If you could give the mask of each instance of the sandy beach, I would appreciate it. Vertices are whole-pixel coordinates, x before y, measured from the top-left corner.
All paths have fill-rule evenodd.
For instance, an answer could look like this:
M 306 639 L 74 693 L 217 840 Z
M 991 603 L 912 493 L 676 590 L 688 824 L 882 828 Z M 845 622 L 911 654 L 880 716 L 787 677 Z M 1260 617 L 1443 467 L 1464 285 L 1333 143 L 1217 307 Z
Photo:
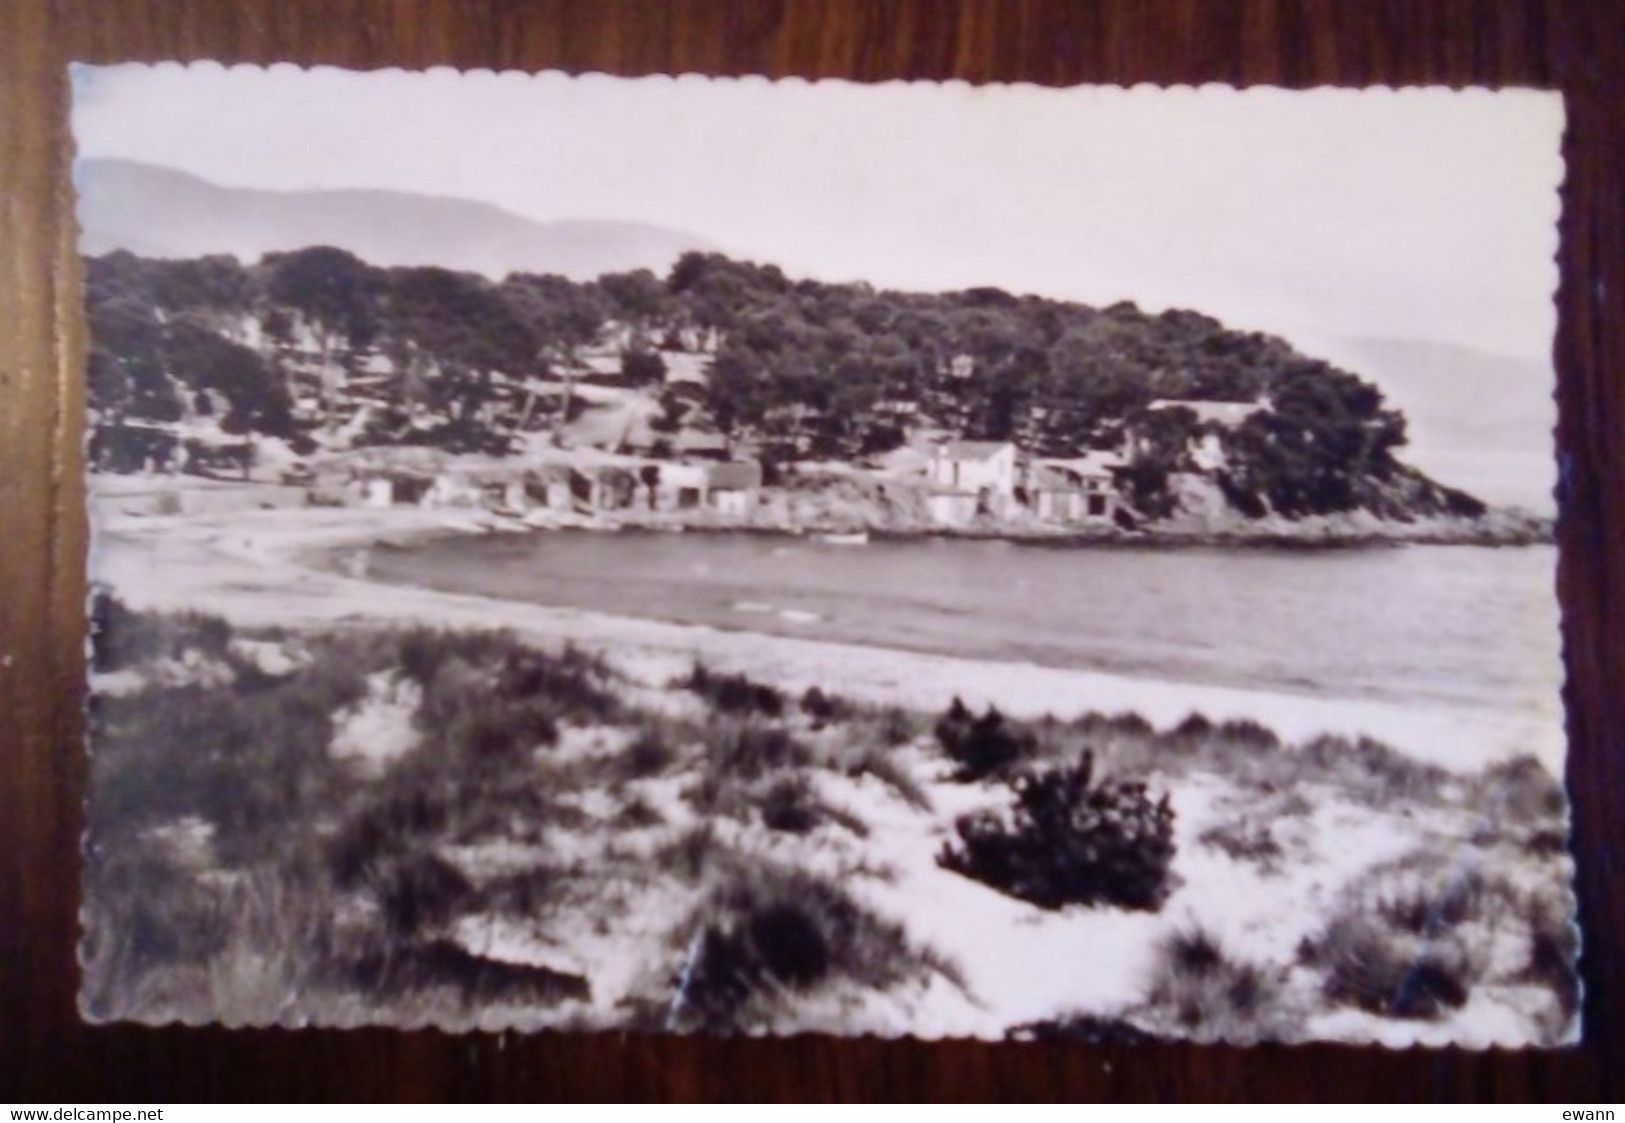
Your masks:
M 513 524 L 482 513 L 408 508 L 272 509 L 214 514 L 131 516 L 107 502 L 92 503 L 91 581 L 109 585 L 135 608 L 211 611 L 241 625 L 317 625 L 371 620 L 448 627 L 504 627 L 538 642 L 571 642 L 605 653 L 654 684 L 687 668 L 695 657 L 795 689 L 816 685 L 848 695 L 925 710 L 942 709 L 956 694 L 972 705 L 994 704 L 1016 717 L 1135 711 L 1160 728 L 1176 724 L 1194 711 L 1214 720 L 1249 718 L 1268 725 L 1289 742 L 1324 734 L 1374 737 L 1430 763 L 1467 769 L 1507 756 L 1530 753 L 1561 776 L 1564 746 L 1560 702 L 1554 691 L 1548 710 L 1512 722 L 1503 714 L 1441 704 L 1425 706 L 1246 690 L 1015 663 L 1004 663 L 668 623 L 382 584 L 365 579 L 367 551 L 448 534 L 505 533 Z

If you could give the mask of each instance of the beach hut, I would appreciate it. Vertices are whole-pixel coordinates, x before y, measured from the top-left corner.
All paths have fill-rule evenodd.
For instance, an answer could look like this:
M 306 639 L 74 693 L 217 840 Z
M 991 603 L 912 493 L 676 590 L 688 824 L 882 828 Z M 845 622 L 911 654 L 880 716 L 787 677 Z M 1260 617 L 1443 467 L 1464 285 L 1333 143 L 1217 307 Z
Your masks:
M 733 517 L 745 517 L 757 504 L 762 482 L 762 467 L 757 461 L 732 461 L 710 465 L 707 477 L 707 487 L 710 504 L 720 513 Z
M 1028 473 L 1026 489 L 1034 513 L 1042 520 L 1056 522 L 1085 522 L 1110 520 L 1121 506 L 1116 477 L 1123 464 L 1122 458 L 1113 453 L 1094 451 L 1080 457 L 1061 459 L 1047 459 L 1034 462 Z
M 659 465 L 659 473 L 655 490 L 655 505 L 658 510 L 684 510 L 700 508 L 704 503 L 709 485 L 707 466 L 703 464 L 663 463 Z
M 445 469 L 436 474 L 430 487 L 424 498 L 423 505 L 431 507 L 472 507 L 481 505 L 485 494 L 483 484 L 471 475 L 467 469 L 454 467 Z
M 939 445 L 930 467 L 930 478 L 933 485 L 946 491 L 975 494 L 985 491 L 995 496 L 1008 498 L 1014 494 L 1017 472 L 1017 450 L 1013 443 L 1006 441 L 985 441 L 953 440 Z
M 933 523 L 943 526 L 962 526 L 972 521 L 978 513 L 980 505 L 979 496 L 974 493 L 948 489 L 934 488 L 926 496 L 927 508 Z
M 1012 442 L 953 440 L 936 445 L 927 470 L 931 491 L 928 497 L 928 507 L 935 522 L 944 525 L 962 525 L 978 515 L 1006 516 L 1014 500 L 1018 473 L 1016 447 Z
M 632 507 L 639 482 L 635 474 L 626 467 L 616 464 L 589 464 L 574 466 L 571 475 L 571 492 L 576 508 L 591 511 L 607 511 Z
M 572 470 L 567 464 L 545 463 L 525 473 L 523 486 L 529 505 L 542 507 L 554 511 L 568 511 L 573 507 L 572 482 Z
M 525 471 L 517 465 L 498 463 L 481 465 L 471 465 L 457 469 L 467 494 L 472 498 L 472 504 L 502 513 L 523 514 L 529 507 L 525 484 Z

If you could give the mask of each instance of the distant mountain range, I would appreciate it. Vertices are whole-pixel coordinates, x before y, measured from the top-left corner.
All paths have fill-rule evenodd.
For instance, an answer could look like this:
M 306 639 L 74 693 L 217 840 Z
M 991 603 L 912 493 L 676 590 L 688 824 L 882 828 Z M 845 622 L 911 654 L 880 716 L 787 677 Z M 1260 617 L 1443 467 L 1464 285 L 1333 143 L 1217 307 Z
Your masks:
M 273 191 L 227 187 L 172 169 L 117 159 L 84 159 L 76 165 L 82 252 L 91 256 L 122 249 L 147 257 L 178 259 L 225 253 L 250 263 L 265 253 L 325 244 L 346 249 L 376 266 L 435 265 L 499 278 L 510 272 L 557 273 L 578 281 L 645 267 L 661 275 L 686 250 L 713 251 L 717 247 L 692 234 L 642 223 L 589 220 L 538 222 L 486 203 L 382 190 Z

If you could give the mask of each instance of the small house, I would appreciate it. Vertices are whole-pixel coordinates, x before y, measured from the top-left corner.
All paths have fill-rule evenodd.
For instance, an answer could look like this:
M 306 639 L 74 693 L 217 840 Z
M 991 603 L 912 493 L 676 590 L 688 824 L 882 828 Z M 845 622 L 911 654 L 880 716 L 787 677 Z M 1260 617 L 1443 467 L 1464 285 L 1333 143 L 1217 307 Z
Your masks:
M 350 467 L 350 487 L 355 497 L 354 501 L 366 507 L 380 508 L 398 505 L 415 505 L 427 502 L 426 498 L 433 491 L 437 477 L 430 472 L 415 468 L 395 465 L 363 465 Z M 314 483 L 314 474 L 307 468 L 285 475 L 285 482 L 295 482 L 308 478 Z
M 710 479 L 706 464 L 661 463 L 658 467 L 658 475 L 655 487 L 655 505 L 658 510 L 679 510 L 694 509 L 704 505 Z
M 446 469 L 437 475 L 423 500 L 423 505 L 433 507 L 484 507 L 495 508 L 515 505 L 509 503 L 510 498 L 520 500 L 519 509 L 523 507 L 522 496 L 523 488 L 514 474 L 463 466 Z M 510 490 L 510 484 L 518 485 Z
M 633 506 L 639 482 L 637 476 L 627 468 L 612 464 L 594 464 L 575 467 L 572 471 L 570 488 L 575 507 L 594 512 L 626 509 Z
M 930 467 L 930 479 L 934 486 L 949 491 L 973 494 L 987 493 L 993 496 L 1008 498 L 1014 494 L 1016 483 L 1016 447 L 1012 442 L 956 440 L 939 445 Z
M 516 466 L 505 464 L 493 464 L 484 466 L 464 466 L 459 473 L 473 499 L 473 504 L 499 513 L 520 515 L 530 508 L 524 472 Z
M 461 473 L 451 470 L 446 470 L 437 474 L 424 498 L 424 505 L 430 507 L 448 507 L 473 506 L 478 502 L 479 490 L 472 486 Z
M 762 467 L 757 461 L 732 461 L 710 465 L 707 477 L 708 497 L 711 505 L 720 513 L 733 517 L 744 517 L 756 506 L 762 484 Z
M 567 464 L 545 463 L 526 473 L 523 484 L 528 505 L 542 507 L 554 511 L 570 511 L 574 505 L 571 485 L 572 471 Z
M 666 386 L 674 392 L 681 387 L 687 386 L 699 391 L 697 398 L 701 400 L 709 377 L 710 354 L 675 351 L 662 351 L 661 356 L 666 365 Z
M 504 480 L 486 485 L 484 502 L 487 507 L 500 513 L 511 515 L 521 515 L 528 511 L 530 505 L 523 478 L 515 475 Z
M 937 489 L 928 493 L 926 499 L 928 511 L 933 522 L 942 526 L 963 526 L 972 521 L 978 513 L 981 505 L 979 497 L 974 493 Z
M 1116 475 L 1123 465 L 1121 458 L 1109 452 L 1092 452 L 1080 457 L 1034 461 L 1028 473 L 1026 487 L 1028 501 L 1037 517 L 1045 521 L 1074 523 L 1110 520 L 1116 513 L 1120 505 Z
M 1017 449 L 1012 442 L 955 440 L 936 446 L 928 468 L 928 479 L 932 489 L 927 503 L 934 521 L 944 525 L 962 525 L 979 515 L 1006 516 L 1015 496 L 1017 480 Z

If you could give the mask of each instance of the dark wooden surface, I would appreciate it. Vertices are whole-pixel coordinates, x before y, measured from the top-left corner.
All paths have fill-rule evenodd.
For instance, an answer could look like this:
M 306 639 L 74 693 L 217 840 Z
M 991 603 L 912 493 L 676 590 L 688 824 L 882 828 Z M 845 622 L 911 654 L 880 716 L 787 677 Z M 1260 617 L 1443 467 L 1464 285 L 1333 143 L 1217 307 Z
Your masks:
M 677 4 L 447 0 L 0 0 L 0 1101 L 471 1098 L 692 1098 L 1608 1099 L 1625 1099 L 1625 829 L 1625 288 L 1625 3 L 1396 0 L 950 3 L 933 0 L 800 0 Z M 65 63 L 170 58 L 416 68 L 430 66 L 891 78 L 1120 83 L 1540 85 L 1564 91 L 1569 111 L 1558 356 L 1564 495 L 1561 581 L 1586 987 L 1584 1046 L 1570 1051 L 1516 1055 L 1336 1048 L 1083 1047 L 798 1038 L 773 1041 L 565 1035 L 511 1036 L 84 1027 L 74 1011 L 78 813 L 86 774 L 80 713 L 86 535 L 80 479 L 81 346 L 65 126 Z

